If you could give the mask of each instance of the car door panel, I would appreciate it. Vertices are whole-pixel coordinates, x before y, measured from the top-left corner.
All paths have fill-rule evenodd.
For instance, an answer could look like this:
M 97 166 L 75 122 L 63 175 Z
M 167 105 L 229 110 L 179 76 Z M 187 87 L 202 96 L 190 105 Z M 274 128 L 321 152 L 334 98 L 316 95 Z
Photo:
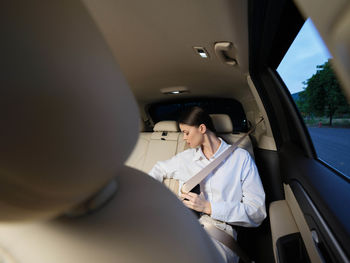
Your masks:
M 318 252 L 323 257 L 325 262 L 348 262 L 349 248 L 341 244 L 349 244 L 349 231 L 350 211 L 343 206 L 350 203 L 350 185 L 346 178 L 333 171 L 321 163 L 320 161 L 309 158 L 303 156 L 298 148 L 291 145 L 282 148 L 281 161 L 281 172 L 285 175 L 286 181 L 290 186 L 289 196 L 293 194 L 305 218 L 309 232 L 314 231 L 315 238 L 319 240 L 316 243 Z
M 289 207 L 300 231 L 312 262 L 349 262 L 350 250 L 350 210 L 347 206 L 350 202 L 350 186 L 348 178 L 319 160 L 307 129 L 299 112 L 289 92 L 275 70 L 303 24 L 301 15 L 291 1 L 284 0 L 277 3 L 273 1 L 251 1 L 250 11 L 253 15 L 250 23 L 252 39 L 251 63 L 250 74 L 268 114 L 276 143 L 278 155 L 278 169 L 283 182 L 286 186 L 284 194 Z M 329 12 L 325 9 L 312 9 L 311 13 L 318 12 Z M 278 229 L 278 225 L 271 223 L 272 233 Z M 260 35 L 254 35 L 255 31 L 265 32 Z M 274 23 L 278 24 L 278 28 L 269 26 Z

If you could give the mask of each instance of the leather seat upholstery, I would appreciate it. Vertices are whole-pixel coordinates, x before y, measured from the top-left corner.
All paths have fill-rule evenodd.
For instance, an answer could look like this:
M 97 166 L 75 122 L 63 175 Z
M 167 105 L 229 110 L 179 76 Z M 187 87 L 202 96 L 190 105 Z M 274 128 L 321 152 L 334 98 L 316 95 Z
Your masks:
M 2 26 L 6 26 L 2 36 L 2 67 L 0 115 L 2 126 L 0 133 L 0 249 L 1 257 L 10 257 L 16 262 L 36 263 L 41 262 L 62 263 L 95 262 L 221 262 L 221 258 L 209 238 L 188 209 L 159 183 L 140 172 L 123 165 L 135 143 L 138 131 L 137 105 L 109 49 L 84 5 L 78 0 L 60 1 L 35 1 L 26 2 L 13 0 L 4 3 L 0 11 Z M 117 181 L 117 190 L 108 203 L 93 213 L 75 218 L 62 216 L 67 211 L 87 200 L 112 179 Z
M 156 162 L 169 159 L 178 153 L 188 149 L 188 146 L 183 139 L 183 134 L 179 130 L 176 121 L 159 121 L 154 127 L 153 133 L 149 132 L 140 132 L 138 141 L 132 153 L 126 162 L 126 165 L 148 173 L 152 168 Z M 243 133 L 233 133 L 233 126 L 230 117 L 226 114 L 210 114 L 211 117 L 218 136 L 224 139 L 228 144 L 233 144 L 245 135 Z M 249 137 L 246 137 L 238 146 L 248 151 L 254 159 L 253 145 Z
M 232 122 L 230 118 L 227 114 L 211 114 L 211 119 L 212 117 L 213 124 L 216 130 L 217 135 L 225 140 L 228 144 L 233 144 L 237 141 L 242 137 L 244 136 L 244 133 L 233 133 L 233 127 Z M 253 158 L 254 158 L 253 144 L 252 144 L 251 140 L 248 135 L 238 146 L 248 151 Z

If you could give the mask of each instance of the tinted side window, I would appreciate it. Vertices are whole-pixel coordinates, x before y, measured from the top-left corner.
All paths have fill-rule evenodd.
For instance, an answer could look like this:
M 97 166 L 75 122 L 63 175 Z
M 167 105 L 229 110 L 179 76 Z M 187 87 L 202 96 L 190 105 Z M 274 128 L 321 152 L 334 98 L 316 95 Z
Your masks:
M 290 92 L 307 126 L 317 153 L 319 159 L 325 162 L 345 175 L 350 176 L 350 156 L 348 153 L 350 145 L 350 107 L 345 98 L 341 90 L 340 84 L 337 79 L 332 68 L 332 58 L 312 22 L 309 18 L 305 23 L 277 69 L 277 70 Z
M 181 112 L 186 109 L 195 106 L 199 106 L 206 110 L 210 114 L 227 114 L 230 116 L 233 126 L 234 132 L 246 132 L 248 129 L 248 125 L 247 121 L 242 105 L 237 101 L 233 99 L 190 99 L 186 100 L 165 102 L 153 104 L 149 106 L 148 111 L 154 123 L 164 120 L 177 120 Z

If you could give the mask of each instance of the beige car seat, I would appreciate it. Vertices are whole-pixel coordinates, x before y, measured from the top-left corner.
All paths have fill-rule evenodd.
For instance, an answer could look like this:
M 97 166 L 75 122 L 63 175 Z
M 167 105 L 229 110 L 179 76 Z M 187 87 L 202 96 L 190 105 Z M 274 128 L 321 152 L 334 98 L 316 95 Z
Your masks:
M 216 130 L 217 135 L 222 138 L 228 143 L 232 145 L 233 144 L 235 143 L 245 135 L 245 133 L 233 133 L 233 125 L 229 115 L 225 114 L 210 114 L 211 118 L 213 122 L 213 124 Z M 237 146 L 248 151 L 254 160 L 254 156 L 253 145 L 251 141 L 249 136 L 248 136 Z
M 2 31 L 2 65 L 0 116 L 1 121 L 0 140 L 0 257 L 3 262 L 47 263 L 108 262 L 221 262 L 221 258 L 209 238 L 190 211 L 162 185 L 141 172 L 123 165 L 131 151 L 136 140 L 138 119 L 136 103 L 105 42 L 84 6 L 78 0 L 60 1 L 15 1 L 4 1 L 0 12 Z M 116 180 L 116 191 L 103 191 L 98 197 L 94 207 L 89 205 L 97 199 L 93 196 L 107 184 Z M 74 214 L 75 207 L 80 207 L 80 216 L 70 217 L 63 215 Z
M 176 155 L 178 145 L 178 141 L 180 133 L 176 121 L 161 121 L 154 126 L 147 152 L 145 158 L 145 163 L 143 169 L 146 173 L 150 172 L 150 171 L 156 163 L 158 161 L 162 161 L 167 160 Z

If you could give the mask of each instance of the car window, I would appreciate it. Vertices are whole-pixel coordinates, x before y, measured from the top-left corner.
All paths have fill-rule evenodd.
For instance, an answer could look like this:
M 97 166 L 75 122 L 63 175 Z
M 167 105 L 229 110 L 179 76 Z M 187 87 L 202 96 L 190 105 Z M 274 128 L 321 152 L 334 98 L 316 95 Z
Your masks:
M 341 90 L 339 81 L 337 79 L 332 68 L 332 58 L 311 20 L 307 19 L 303 26 L 282 60 L 277 70 L 290 92 L 299 110 L 308 129 L 318 156 L 318 158 L 345 175 L 350 176 L 350 156 L 347 151 L 350 147 L 350 107 Z
M 242 105 L 237 101 L 233 99 L 219 99 L 199 98 L 197 99 L 188 99 L 164 102 L 151 104 L 148 108 L 148 111 L 154 123 L 164 120 L 178 120 L 179 116 L 182 111 L 194 106 L 198 106 L 203 108 L 210 114 L 226 114 L 230 116 L 233 126 L 233 132 L 246 132 L 248 129 L 248 125 L 247 121 Z

